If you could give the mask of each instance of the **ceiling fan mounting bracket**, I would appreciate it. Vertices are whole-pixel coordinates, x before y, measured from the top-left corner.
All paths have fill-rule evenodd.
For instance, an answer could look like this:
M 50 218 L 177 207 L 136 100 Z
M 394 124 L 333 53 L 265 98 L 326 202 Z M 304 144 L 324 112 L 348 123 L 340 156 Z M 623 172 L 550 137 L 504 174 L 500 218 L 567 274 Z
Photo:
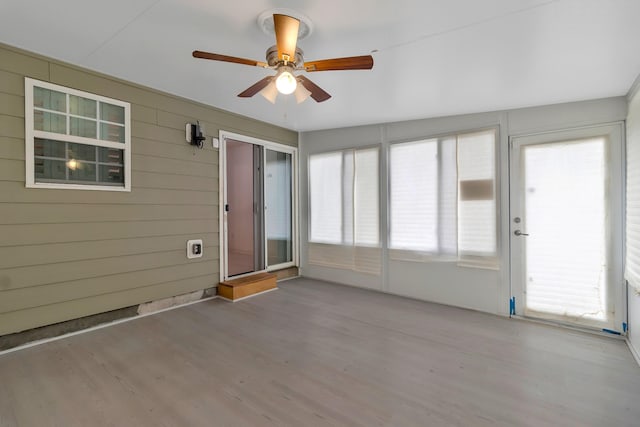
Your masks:
M 273 14 L 280 14 L 290 16 L 297 19 L 300 23 L 297 37 L 299 41 L 309 37 L 313 31 L 313 25 L 311 20 L 306 16 L 294 10 L 286 8 L 275 8 L 264 11 L 257 17 L 257 26 L 268 36 L 273 38 L 274 32 L 274 23 Z

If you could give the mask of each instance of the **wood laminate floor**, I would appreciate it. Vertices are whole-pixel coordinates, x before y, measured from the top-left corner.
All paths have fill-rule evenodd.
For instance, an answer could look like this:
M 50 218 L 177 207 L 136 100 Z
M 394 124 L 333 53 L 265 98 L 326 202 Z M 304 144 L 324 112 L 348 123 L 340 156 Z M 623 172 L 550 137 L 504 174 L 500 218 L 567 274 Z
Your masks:
M 640 426 L 640 369 L 622 341 L 306 279 L 297 279 L 279 284 L 280 290 L 235 303 L 218 300 L 207 301 L 0 356 L 0 426 L 304 426 L 327 425 L 382 426 Z

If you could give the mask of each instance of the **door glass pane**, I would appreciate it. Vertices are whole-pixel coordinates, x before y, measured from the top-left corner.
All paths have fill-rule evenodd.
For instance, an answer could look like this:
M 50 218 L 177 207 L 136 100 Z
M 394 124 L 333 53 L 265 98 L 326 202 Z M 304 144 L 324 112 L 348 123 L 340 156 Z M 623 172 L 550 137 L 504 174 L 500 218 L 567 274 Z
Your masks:
M 292 240 L 292 163 L 291 154 L 274 151 L 266 150 L 265 188 L 267 253 L 267 264 L 271 266 L 293 261 Z
M 525 312 L 533 316 L 557 319 L 569 319 L 576 323 L 589 323 L 606 320 L 607 257 L 606 250 L 606 196 L 605 192 L 606 174 L 605 159 L 606 139 L 599 138 L 569 142 L 523 146 L 522 157 L 524 167 L 522 192 L 525 205 L 525 216 L 521 230 L 529 236 L 523 236 L 525 252 Z
M 255 271 L 262 269 L 264 263 L 261 259 L 262 231 L 258 225 L 262 219 L 262 215 L 258 214 L 260 204 L 256 206 L 256 197 L 261 191 L 260 187 L 256 185 L 259 173 L 256 169 L 255 150 L 253 144 L 231 140 L 227 140 L 226 145 L 227 167 L 227 258 L 228 276 L 238 275 Z

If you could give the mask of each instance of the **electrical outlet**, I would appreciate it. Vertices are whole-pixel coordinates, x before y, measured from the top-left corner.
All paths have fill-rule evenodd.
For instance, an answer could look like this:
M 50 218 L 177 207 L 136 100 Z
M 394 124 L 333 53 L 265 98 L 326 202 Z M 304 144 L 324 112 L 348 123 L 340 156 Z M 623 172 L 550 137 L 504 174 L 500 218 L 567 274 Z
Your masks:
M 187 258 L 191 259 L 198 258 L 202 257 L 203 253 L 203 243 L 201 239 L 197 239 L 193 240 L 187 240 Z

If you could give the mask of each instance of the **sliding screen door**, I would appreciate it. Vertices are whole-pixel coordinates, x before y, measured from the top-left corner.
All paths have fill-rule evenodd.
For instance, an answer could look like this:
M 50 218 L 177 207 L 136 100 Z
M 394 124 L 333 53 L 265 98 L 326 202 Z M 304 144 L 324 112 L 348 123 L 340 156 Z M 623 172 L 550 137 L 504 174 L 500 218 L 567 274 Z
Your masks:
M 271 267 L 293 262 L 293 219 L 292 154 L 266 149 L 265 154 L 265 215 L 267 250 L 267 265 Z

